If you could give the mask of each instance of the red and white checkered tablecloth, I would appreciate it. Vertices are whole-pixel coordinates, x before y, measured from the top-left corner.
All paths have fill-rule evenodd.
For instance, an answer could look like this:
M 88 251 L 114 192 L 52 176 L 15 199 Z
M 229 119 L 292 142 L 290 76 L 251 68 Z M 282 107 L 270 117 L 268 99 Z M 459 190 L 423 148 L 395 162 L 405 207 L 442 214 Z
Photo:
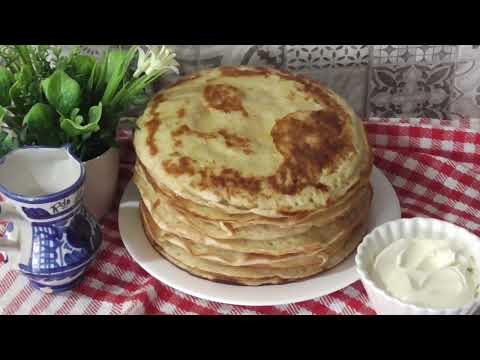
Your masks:
M 261 307 L 234 306 L 206 301 L 173 290 L 152 277 L 133 261 L 123 245 L 118 230 L 117 211 L 115 208 L 102 223 L 104 242 L 96 260 L 89 270 L 85 279 L 77 289 L 58 295 L 44 294 L 32 288 L 24 277 L 0 265 L 0 314 L 203 314 L 207 315 L 226 314 L 329 314 L 376 314 L 369 305 L 365 290 L 359 281 L 346 288 L 326 296 L 305 302 L 281 306 Z M 421 216 L 440 218 L 461 225 L 480 236 L 480 120 L 442 121 L 424 118 L 420 119 L 371 119 L 365 123 L 375 155 L 375 165 L 384 172 L 393 185 L 399 197 L 404 217 Z M 122 159 L 118 199 L 132 174 L 131 169 L 135 158 L 129 137 L 122 136 L 121 140 L 122 148 Z

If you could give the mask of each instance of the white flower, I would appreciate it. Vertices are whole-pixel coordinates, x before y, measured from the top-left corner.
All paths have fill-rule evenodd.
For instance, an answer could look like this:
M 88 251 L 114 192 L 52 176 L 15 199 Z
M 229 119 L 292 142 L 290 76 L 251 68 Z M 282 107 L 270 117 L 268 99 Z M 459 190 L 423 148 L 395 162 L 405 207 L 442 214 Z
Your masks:
M 135 78 L 139 76 L 146 71 L 149 65 L 149 60 L 146 55 L 142 48 L 138 47 L 138 55 L 139 53 L 137 68 L 134 74 L 133 75 Z
M 148 76 L 155 72 L 165 72 L 170 70 L 178 74 L 178 68 L 179 64 L 175 59 L 176 54 L 172 51 L 166 47 L 162 45 L 161 47 L 147 45 L 148 50 L 146 54 L 141 48 L 138 48 L 139 57 L 138 61 L 137 68 L 133 76 L 138 77 L 144 73 Z

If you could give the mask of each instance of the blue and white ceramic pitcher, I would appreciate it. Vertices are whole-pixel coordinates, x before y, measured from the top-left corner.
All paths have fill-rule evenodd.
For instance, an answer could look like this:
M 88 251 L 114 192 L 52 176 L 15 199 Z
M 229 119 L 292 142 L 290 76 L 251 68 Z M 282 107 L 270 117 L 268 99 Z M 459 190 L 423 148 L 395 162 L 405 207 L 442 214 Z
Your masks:
M 99 226 L 83 205 L 83 187 L 85 179 L 85 169 L 83 163 L 74 156 L 69 145 L 62 148 L 36 147 L 27 147 L 12 151 L 0 160 L 0 258 L 1 266 L 12 265 L 29 278 L 33 286 L 45 292 L 57 292 L 69 290 L 80 282 L 87 267 L 92 262 L 101 242 L 101 234 Z

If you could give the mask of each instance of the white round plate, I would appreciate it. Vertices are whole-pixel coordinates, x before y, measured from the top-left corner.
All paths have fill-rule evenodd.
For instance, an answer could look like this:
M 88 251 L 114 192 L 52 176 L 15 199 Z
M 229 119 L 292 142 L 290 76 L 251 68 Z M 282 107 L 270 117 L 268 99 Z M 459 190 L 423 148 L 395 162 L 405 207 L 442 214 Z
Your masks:
M 354 260 L 356 252 L 336 267 L 311 279 L 282 285 L 269 285 L 253 287 L 216 283 L 193 276 L 171 264 L 155 251 L 145 236 L 139 214 L 139 202 L 140 196 L 134 183 L 130 182 L 125 191 L 120 204 L 119 215 L 119 230 L 124 243 L 128 251 L 136 262 L 151 275 L 168 286 L 187 294 L 208 300 L 229 304 L 251 306 L 269 306 L 286 304 L 304 301 L 329 294 L 348 286 L 359 279 Z M 374 193 L 370 216 L 368 231 L 384 223 L 401 217 L 400 204 L 395 192 L 388 180 L 380 170 L 374 167 L 371 180 Z

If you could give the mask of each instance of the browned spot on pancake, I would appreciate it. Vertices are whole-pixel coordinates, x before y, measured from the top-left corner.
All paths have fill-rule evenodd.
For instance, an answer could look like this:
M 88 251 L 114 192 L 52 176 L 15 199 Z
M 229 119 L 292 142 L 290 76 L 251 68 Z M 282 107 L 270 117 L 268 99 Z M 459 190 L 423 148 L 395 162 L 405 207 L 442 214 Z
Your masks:
M 183 144 L 182 141 L 180 139 L 175 139 L 174 142 L 174 146 L 177 147 L 183 146 L 181 145 Z
M 157 108 L 161 102 L 165 101 L 166 100 L 164 94 L 162 93 L 158 94 L 151 100 L 149 107 L 151 109 L 152 116 L 154 119 L 159 117 L 159 113 L 157 109 Z
M 323 191 L 329 191 L 325 185 L 317 183 L 317 176 L 326 168 L 333 168 L 336 161 L 342 156 L 355 151 L 344 128 L 346 122 L 335 113 L 327 111 L 318 111 L 307 113 L 292 113 L 279 120 L 271 131 L 271 135 L 278 151 L 283 155 L 284 159 L 276 174 L 267 178 L 273 188 L 281 193 L 291 195 L 298 193 L 308 186 L 313 186 Z
M 242 69 L 235 67 L 224 67 L 220 68 L 221 73 L 223 76 L 234 77 L 255 76 L 257 76 L 262 75 L 267 76 L 271 74 L 270 70 L 266 68 L 258 67 L 246 69 Z
M 243 138 L 231 133 L 224 129 L 222 129 L 217 132 L 224 138 L 225 142 L 225 143 L 228 147 L 239 148 L 246 154 L 251 154 L 253 151 L 249 148 L 250 144 L 250 143 L 249 139 Z
M 149 173 L 146 168 L 141 161 L 138 161 L 138 165 L 142 168 L 146 178 L 147 182 L 152 186 L 156 193 L 161 194 L 170 198 L 174 200 L 175 201 L 180 201 L 184 200 L 176 195 L 175 193 L 164 188 L 160 188 L 156 182 L 153 178 Z M 179 155 L 181 154 L 176 153 Z
M 327 192 L 329 190 L 328 186 L 325 186 L 327 185 L 321 183 L 317 183 L 314 187 L 324 192 Z
M 192 129 L 188 126 L 186 125 L 182 125 L 175 130 L 171 132 L 172 137 L 174 138 L 179 137 L 185 135 L 195 136 L 206 139 L 216 138 L 216 134 L 206 133 Z
M 156 146 L 154 137 L 160 125 L 160 120 L 159 120 L 155 118 L 144 124 L 147 129 L 148 134 L 147 138 L 146 143 L 149 148 L 151 156 L 152 155 L 156 155 L 158 152 L 158 147 Z
M 178 176 L 186 174 L 192 176 L 195 174 L 194 162 L 196 161 L 188 157 L 184 156 L 179 159 L 178 163 L 175 163 L 170 160 L 166 160 L 162 162 L 162 164 L 166 172 L 174 176 Z
M 234 134 L 230 133 L 225 129 L 221 129 L 216 132 L 208 133 L 192 129 L 186 125 L 182 125 L 175 130 L 171 133 L 175 146 L 179 146 L 183 143 L 177 138 L 185 135 L 194 136 L 207 140 L 208 139 L 214 139 L 219 136 L 223 137 L 224 140 L 227 147 L 238 148 L 242 150 L 246 154 L 251 154 L 252 150 L 249 148 L 250 142 L 248 139 L 240 137 Z
M 177 115 L 179 118 L 183 118 L 185 116 L 186 112 L 184 108 L 182 108 L 177 111 Z
M 261 179 L 254 177 L 245 177 L 241 176 L 240 172 L 236 170 L 227 168 L 222 169 L 221 173 L 216 176 L 210 168 L 200 169 L 201 180 L 199 184 L 200 188 L 204 189 L 209 188 L 220 188 L 231 194 L 235 193 L 237 189 L 245 190 L 251 194 L 257 194 L 261 189 Z
M 344 110 L 332 96 L 327 89 L 320 85 L 312 82 L 304 83 L 304 90 L 306 93 L 311 94 L 314 100 L 318 103 L 326 105 L 330 111 L 337 113 L 338 116 L 342 117 L 346 117 L 347 115 Z
M 155 106 L 164 101 L 165 101 L 165 95 L 162 93 L 158 93 L 160 94 L 155 95 L 150 103 L 154 106 Z
M 159 207 L 160 205 L 160 201 L 161 200 L 157 199 L 154 204 L 153 207 L 155 209 Z
M 245 110 L 242 103 L 243 93 L 237 88 L 233 86 L 224 84 L 217 84 L 215 85 L 207 85 L 204 90 L 204 96 L 209 105 L 214 108 L 223 112 L 228 113 L 238 111 L 242 112 L 244 116 L 248 117 L 248 114 Z
M 288 96 L 287 96 L 289 100 L 293 101 L 295 98 L 295 93 L 293 91 L 289 91 L 289 92 Z
M 287 209 L 279 209 L 278 212 L 279 214 L 290 217 L 296 216 L 294 217 L 305 217 L 309 215 L 310 215 L 311 211 L 307 210 L 299 210 L 297 211 L 293 210 L 291 211 Z
M 340 118 L 346 117 L 347 115 L 342 107 L 338 103 L 334 98 L 332 93 L 325 87 L 317 82 L 311 80 L 305 77 L 300 75 L 296 75 L 279 71 L 274 72 L 280 77 L 286 80 L 293 81 L 298 84 L 297 89 L 305 93 L 305 100 L 309 101 L 312 97 L 317 103 L 326 105 L 328 107 L 329 111 L 337 113 Z

